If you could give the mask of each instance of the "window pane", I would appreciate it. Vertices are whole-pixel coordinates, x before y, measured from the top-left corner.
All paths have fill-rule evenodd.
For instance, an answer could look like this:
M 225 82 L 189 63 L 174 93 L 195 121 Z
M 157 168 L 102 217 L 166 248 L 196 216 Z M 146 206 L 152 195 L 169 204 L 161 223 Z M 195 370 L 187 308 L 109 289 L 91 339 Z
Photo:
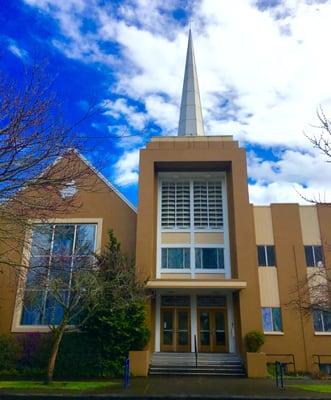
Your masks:
M 50 324 L 57 325 L 61 323 L 63 316 L 63 308 L 50 293 L 47 296 L 46 303 L 44 319 L 43 323 L 48 325 Z M 60 290 L 56 295 L 57 298 L 60 299 L 61 303 L 65 303 L 67 301 L 68 293 L 69 292 L 64 291 L 60 292 Z
M 32 286 L 40 289 L 45 285 L 47 281 L 48 273 L 49 257 L 36 257 L 32 256 L 30 260 L 26 283 L 27 287 Z
M 322 246 L 314 246 L 315 259 L 316 265 L 317 267 L 323 266 L 323 255 Z
M 223 248 L 219 248 L 218 250 L 217 248 L 218 258 L 218 268 L 220 269 L 224 269 L 224 250 Z
M 190 269 L 190 250 L 189 248 L 185 248 L 183 249 L 184 253 L 184 265 L 186 269 Z
M 205 248 L 203 249 L 202 250 L 202 268 L 205 269 L 217 269 L 217 249 L 215 248 Z
M 72 257 L 53 256 L 51 260 L 50 273 L 50 278 L 55 284 L 55 279 L 57 279 L 60 285 L 61 284 L 69 284 L 71 269 Z
M 50 252 L 52 236 L 52 225 L 46 224 L 44 225 L 37 225 L 33 227 L 32 237 L 32 241 L 31 254 L 34 255 L 48 255 Z
M 314 266 L 313 247 L 312 246 L 304 246 L 306 261 L 306 265 L 312 267 Z
M 271 332 L 273 329 L 271 315 L 271 310 L 268 306 L 267 308 L 262 308 L 263 327 L 263 328 L 265 332 Z
M 274 246 L 266 246 L 267 252 L 267 256 L 268 266 L 275 266 L 276 264 L 275 259 L 275 255 Z
M 190 256 L 189 249 L 177 248 L 169 248 L 165 249 L 162 249 L 162 265 L 166 265 L 165 268 L 174 269 L 180 269 L 189 268 L 190 264 Z M 167 262 L 165 259 L 165 252 L 167 252 Z M 185 254 L 185 261 L 184 258 L 184 252 Z
M 94 246 L 95 242 L 95 236 L 96 226 L 91 224 L 82 224 L 77 226 L 76 238 L 75 249 L 75 254 L 80 255 L 87 255 L 91 254 L 95 250 Z
M 23 306 L 22 310 L 21 325 L 42 325 L 42 315 L 44 299 L 44 291 L 33 291 L 27 290 L 24 295 Z
M 265 250 L 265 246 L 257 246 L 258 260 L 258 265 L 260 266 L 264 266 L 268 265 L 266 263 Z
M 327 332 L 331 332 L 331 312 L 328 312 L 324 311 L 323 313 L 324 327 L 324 331 Z
M 200 248 L 196 248 L 195 251 L 195 268 L 197 269 L 201 269 L 202 267 L 202 249 Z
M 315 332 L 323 332 L 322 311 L 314 311 L 313 316 L 314 324 L 314 328 Z
M 74 232 L 75 226 L 73 225 L 56 225 L 55 228 L 54 239 L 53 250 L 53 254 L 57 254 L 69 256 L 72 255 L 73 249 Z
M 162 268 L 168 268 L 167 261 L 167 250 L 166 248 L 162 248 L 161 253 L 161 259 L 162 257 L 161 264 Z
M 272 312 L 273 326 L 273 330 L 276 331 L 282 331 L 281 311 L 281 309 L 277 307 L 278 308 L 272 308 Z

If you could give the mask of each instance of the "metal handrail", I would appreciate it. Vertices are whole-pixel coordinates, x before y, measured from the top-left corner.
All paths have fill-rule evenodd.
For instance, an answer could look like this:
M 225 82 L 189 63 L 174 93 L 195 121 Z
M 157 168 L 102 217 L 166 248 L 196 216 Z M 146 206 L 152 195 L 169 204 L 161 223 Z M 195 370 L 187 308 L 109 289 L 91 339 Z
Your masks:
M 293 353 L 281 353 L 275 354 L 267 353 L 266 356 L 275 357 L 291 357 L 292 360 L 293 361 L 285 363 L 288 365 L 293 365 L 293 368 L 295 374 L 296 372 L 296 368 L 295 357 Z
M 318 365 L 318 366 L 320 370 L 321 362 L 321 357 L 331 357 L 331 354 L 314 354 L 312 355 L 313 361 L 313 363 Z M 315 357 L 317 357 L 317 362 L 315 361 L 314 360 Z
M 197 337 L 198 336 L 194 335 L 194 343 L 195 359 L 195 365 L 197 369 L 198 366 L 198 350 L 197 341 Z

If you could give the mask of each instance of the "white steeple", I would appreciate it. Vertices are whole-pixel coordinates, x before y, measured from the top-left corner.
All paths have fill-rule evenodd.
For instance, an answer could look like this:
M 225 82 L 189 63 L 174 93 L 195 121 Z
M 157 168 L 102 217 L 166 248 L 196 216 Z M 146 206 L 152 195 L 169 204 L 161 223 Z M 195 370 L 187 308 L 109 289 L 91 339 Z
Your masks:
M 204 135 L 204 129 L 201 105 L 199 87 L 194 54 L 191 30 L 189 32 L 188 45 L 186 59 L 185 71 L 182 94 L 180 112 L 178 132 L 178 136 L 199 136 Z

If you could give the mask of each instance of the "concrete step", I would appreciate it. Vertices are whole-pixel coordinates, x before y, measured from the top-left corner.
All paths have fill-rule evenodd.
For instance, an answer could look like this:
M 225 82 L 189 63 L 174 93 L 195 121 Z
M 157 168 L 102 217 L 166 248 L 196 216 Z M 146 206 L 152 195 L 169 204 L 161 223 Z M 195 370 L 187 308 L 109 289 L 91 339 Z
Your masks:
M 208 376 L 245 376 L 242 359 L 239 354 L 217 353 L 198 353 L 198 364 L 196 368 L 196 359 L 194 353 L 154 353 L 152 357 L 150 368 L 150 375 L 187 375 L 196 376 L 201 375 Z

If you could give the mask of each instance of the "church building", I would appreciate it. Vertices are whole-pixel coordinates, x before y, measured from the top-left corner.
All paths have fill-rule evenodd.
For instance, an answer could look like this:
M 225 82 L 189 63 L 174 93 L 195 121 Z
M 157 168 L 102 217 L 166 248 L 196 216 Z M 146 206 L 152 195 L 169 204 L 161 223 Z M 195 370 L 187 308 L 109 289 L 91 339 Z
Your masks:
M 331 372 L 331 313 L 320 311 L 308 316 L 290 304 L 296 285 L 318 269 L 327 269 L 331 264 L 331 208 L 294 204 L 273 204 L 266 206 L 256 206 L 249 203 L 246 152 L 231 136 L 215 135 L 215 132 L 205 132 L 191 32 L 188 43 L 177 136 L 154 136 L 140 152 L 138 211 L 100 174 L 106 193 L 83 193 L 83 207 L 79 214 L 53 220 L 49 229 L 54 238 L 64 226 L 71 230 L 74 242 L 84 230 L 90 237 L 93 251 L 106 245 L 108 228 L 112 228 L 128 254 L 135 256 L 138 277 L 147 281 L 148 311 L 151 336 L 147 349 L 149 353 L 150 373 L 171 373 L 168 367 L 188 365 L 198 352 L 200 358 L 219 366 L 219 371 L 236 374 L 245 373 L 240 367 L 242 360 L 246 360 L 245 335 L 254 329 L 265 333 L 265 343 L 261 350 L 264 354 L 264 360 L 269 363 L 279 360 L 287 363 L 290 371 L 318 371 Z M 37 316 L 31 311 L 25 311 L 15 302 L 17 283 L 7 272 L 0 280 L 0 333 L 47 332 L 47 316 Z

